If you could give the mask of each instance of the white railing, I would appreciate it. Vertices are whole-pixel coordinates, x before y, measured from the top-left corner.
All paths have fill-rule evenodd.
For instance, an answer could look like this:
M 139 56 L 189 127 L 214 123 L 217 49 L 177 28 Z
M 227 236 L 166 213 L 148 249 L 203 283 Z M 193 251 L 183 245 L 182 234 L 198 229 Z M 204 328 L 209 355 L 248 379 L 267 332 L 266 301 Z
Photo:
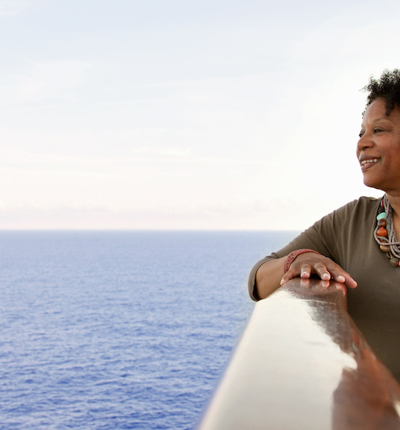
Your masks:
M 298 278 L 292 280 L 269 297 L 257 303 L 251 318 L 239 342 L 228 366 L 198 426 L 198 430 L 300 430 L 400 429 L 400 386 L 382 363 L 376 357 L 346 311 L 346 289 L 340 284 L 332 282 L 328 288 L 324 288 L 318 280 L 302 281 Z

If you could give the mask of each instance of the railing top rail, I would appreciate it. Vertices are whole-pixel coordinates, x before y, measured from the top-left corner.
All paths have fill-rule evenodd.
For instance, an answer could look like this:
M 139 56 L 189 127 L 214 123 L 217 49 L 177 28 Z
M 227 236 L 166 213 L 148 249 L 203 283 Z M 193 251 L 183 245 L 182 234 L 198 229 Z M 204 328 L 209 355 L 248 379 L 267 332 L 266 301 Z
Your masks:
M 251 318 L 232 357 L 229 365 L 197 429 L 204 430 L 319 429 L 349 430 L 354 429 L 400 429 L 400 387 L 386 368 L 376 357 L 348 314 L 346 308 L 346 290 L 343 285 L 334 282 L 327 288 L 322 286 L 320 281 L 311 279 L 305 282 L 298 278 L 292 280 L 269 297 L 257 303 Z

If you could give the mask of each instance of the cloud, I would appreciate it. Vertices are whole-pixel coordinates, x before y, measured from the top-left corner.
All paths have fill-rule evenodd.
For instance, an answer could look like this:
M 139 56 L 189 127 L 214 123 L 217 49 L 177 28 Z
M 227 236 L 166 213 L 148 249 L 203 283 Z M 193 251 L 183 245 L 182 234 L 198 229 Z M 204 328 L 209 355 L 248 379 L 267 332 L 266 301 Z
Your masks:
M 0 19 L 8 17 L 17 15 L 23 12 L 29 8 L 31 7 L 31 1 L 27 0 L 0 0 Z
M 48 101 L 70 101 L 75 99 L 75 90 L 83 83 L 85 76 L 85 71 L 89 66 L 86 62 L 72 61 L 41 62 L 31 64 L 26 72 L 10 76 L 3 79 L 3 84 L 0 89 L 1 98 L 10 102 L 23 102 L 30 103 Z

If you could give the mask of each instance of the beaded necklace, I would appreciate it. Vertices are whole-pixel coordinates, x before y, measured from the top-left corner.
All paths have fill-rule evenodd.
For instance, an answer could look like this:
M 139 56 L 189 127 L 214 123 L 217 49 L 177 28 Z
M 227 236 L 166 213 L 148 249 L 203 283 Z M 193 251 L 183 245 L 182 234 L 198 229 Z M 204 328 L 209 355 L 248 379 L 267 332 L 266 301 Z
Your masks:
M 379 245 L 382 252 L 385 252 L 390 261 L 390 264 L 394 267 L 400 267 L 400 242 L 396 242 L 396 235 L 393 227 L 392 210 L 386 194 L 385 193 L 381 201 L 377 216 L 377 224 L 374 233 L 374 238 Z

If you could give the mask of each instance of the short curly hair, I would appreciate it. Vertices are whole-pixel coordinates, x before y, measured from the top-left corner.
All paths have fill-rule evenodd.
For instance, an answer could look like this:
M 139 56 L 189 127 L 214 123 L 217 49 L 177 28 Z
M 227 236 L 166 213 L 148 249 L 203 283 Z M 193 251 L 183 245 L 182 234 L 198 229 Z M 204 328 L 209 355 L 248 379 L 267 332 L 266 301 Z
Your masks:
M 386 105 L 386 115 L 388 116 L 396 106 L 400 108 L 400 69 L 395 69 L 392 71 L 385 70 L 379 80 L 378 80 L 371 76 L 369 84 L 365 86 L 362 90 L 368 92 L 367 101 L 365 109 L 377 98 L 381 98 L 385 99 Z

